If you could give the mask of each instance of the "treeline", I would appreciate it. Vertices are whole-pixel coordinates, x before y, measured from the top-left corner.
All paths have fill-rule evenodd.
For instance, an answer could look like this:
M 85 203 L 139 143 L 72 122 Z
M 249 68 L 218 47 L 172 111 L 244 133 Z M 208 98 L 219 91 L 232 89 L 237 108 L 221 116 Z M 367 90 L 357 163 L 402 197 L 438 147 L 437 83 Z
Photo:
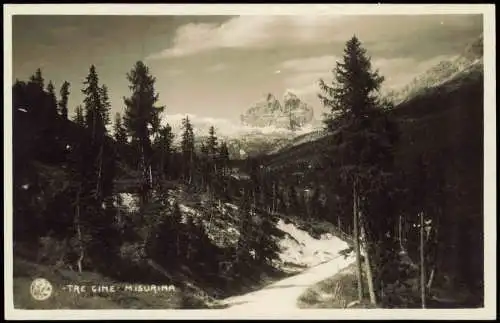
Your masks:
M 77 271 L 98 271 L 116 278 L 131 281 L 168 281 L 170 275 L 187 267 L 198 282 L 212 286 L 234 288 L 242 278 L 248 279 L 260 272 L 254 268 L 271 265 L 276 256 L 277 246 L 272 233 L 276 218 L 257 205 L 263 193 L 263 181 L 245 182 L 231 177 L 230 159 L 226 143 L 218 139 L 214 127 L 210 128 L 207 140 L 199 148 L 195 147 L 194 129 L 188 117 L 184 119 L 179 148 L 174 145 L 175 137 L 169 124 L 162 125 L 162 114 L 165 108 L 157 105 L 159 96 L 154 87 L 155 79 L 143 62 L 137 62 L 127 76 L 132 94 L 124 99 L 124 112 L 115 114 L 113 123 L 107 85 L 101 84 L 95 66 L 91 66 L 83 85 L 84 100 L 75 110 L 75 114 L 68 120 L 68 100 L 71 84 L 63 82 L 58 101 L 52 81 L 46 87 L 40 69 L 27 81 L 16 81 L 13 87 L 14 207 L 14 240 L 19 250 L 30 250 L 32 257 L 39 261 L 62 266 Z M 237 203 L 236 219 L 240 233 L 237 244 L 230 246 L 218 246 L 210 239 L 204 223 L 223 202 Z M 202 207 L 207 212 L 198 218 L 181 213 L 180 201 L 175 199 L 170 190 L 182 187 L 194 194 L 207 194 L 210 202 Z M 126 210 L 122 193 L 138 194 L 137 208 Z M 122 185 L 128 179 L 132 179 L 132 185 Z

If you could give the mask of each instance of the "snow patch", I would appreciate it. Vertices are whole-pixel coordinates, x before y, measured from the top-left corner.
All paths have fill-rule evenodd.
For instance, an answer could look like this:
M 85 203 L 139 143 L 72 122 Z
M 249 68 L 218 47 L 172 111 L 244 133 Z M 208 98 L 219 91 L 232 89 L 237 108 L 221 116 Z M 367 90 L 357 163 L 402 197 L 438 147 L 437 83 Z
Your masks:
M 182 213 L 186 213 L 190 215 L 191 216 L 200 217 L 201 215 L 201 213 L 194 209 L 183 204 L 180 204 L 179 207 Z
M 133 194 L 129 193 L 119 193 L 118 195 L 122 202 L 123 207 L 128 211 L 131 212 L 137 212 L 139 209 L 137 203 L 137 196 Z
M 282 265 L 291 264 L 308 267 L 312 267 L 334 258 L 342 250 L 348 248 L 348 244 L 345 242 L 329 233 L 321 235 L 320 239 L 316 239 L 304 230 L 299 229 L 292 223 L 285 224 L 283 220 L 280 219 L 276 227 L 286 233 L 286 237 L 279 241 L 279 244 L 281 251 L 279 255 Z

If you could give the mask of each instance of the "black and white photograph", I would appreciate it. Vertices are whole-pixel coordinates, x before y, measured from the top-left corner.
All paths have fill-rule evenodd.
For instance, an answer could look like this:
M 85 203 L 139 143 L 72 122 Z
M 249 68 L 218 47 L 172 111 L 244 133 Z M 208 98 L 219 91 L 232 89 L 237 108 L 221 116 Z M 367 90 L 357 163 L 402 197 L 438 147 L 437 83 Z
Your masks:
M 430 318 L 460 319 L 493 318 L 496 311 L 496 130 L 494 5 L 436 5 L 364 5 L 302 4 L 214 5 L 4 4 L 4 225 L 5 307 L 10 318 L 96 318 L 102 311 L 109 317 L 152 318 L 140 310 L 163 310 L 153 317 L 167 319 L 170 313 L 201 318 L 285 318 L 292 315 L 313 318 L 316 312 L 329 319 Z M 454 315 L 456 309 L 471 311 Z

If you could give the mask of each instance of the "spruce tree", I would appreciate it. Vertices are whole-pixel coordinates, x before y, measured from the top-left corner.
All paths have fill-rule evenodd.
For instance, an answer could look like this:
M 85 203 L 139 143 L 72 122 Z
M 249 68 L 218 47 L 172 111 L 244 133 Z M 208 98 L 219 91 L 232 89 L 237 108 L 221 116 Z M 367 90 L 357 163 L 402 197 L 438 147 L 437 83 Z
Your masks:
M 115 115 L 114 132 L 114 137 L 118 145 L 126 145 L 127 143 L 127 133 L 125 128 L 123 125 L 122 121 L 122 117 L 120 113 L 116 113 Z
M 181 146 L 183 162 L 184 176 L 185 180 L 191 183 L 193 175 L 194 164 L 195 160 L 194 135 L 193 128 L 188 116 L 186 116 L 182 122 L 183 131 L 181 141 Z
M 49 112 L 53 115 L 57 114 L 57 99 L 56 97 L 54 84 L 50 80 L 47 86 L 47 107 Z
M 221 164 L 221 168 L 222 176 L 224 176 L 227 174 L 229 165 L 230 158 L 229 151 L 227 144 L 224 140 L 221 144 L 219 152 L 219 159 Z
M 110 117 L 110 113 L 111 105 L 109 97 L 107 85 L 103 84 L 100 89 L 100 93 L 102 108 L 102 112 L 103 120 L 105 125 L 109 125 L 111 121 Z
M 371 193 L 380 190 L 381 186 L 390 171 L 392 156 L 392 148 L 395 138 L 393 126 L 384 113 L 383 101 L 379 99 L 379 90 L 384 78 L 376 71 L 372 71 L 370 59 L 357 37 L 353 36 L 346 44 L 343 57 L 333 70 L 334 80 L 330 86 L 320 79 L 320 87 L 324 94 L 318 95 L 324 105 L 331 110 L 331 114 L 325 121 L 327 127 L 333 134 L 335 145 L 329 152 L 328 156 L 338 162 L 334 167 L 339 169 L 338 173 L 352 188 L 354 236 L 357 257 L 358 297 L 361 300 L 363 294 L 361 276 L 361 266 L 359 244 L 359 216 L 362 211 L 364 221 L 371 230 L 368 235 L 373 237 L 374 231 L 388 231 L 387 226 L 392 225 L 390 216 L 379 214 L 373 214 L 375 210 L 369 207 L 374 201 L 368 197 L 378 198 Z M 371 245 L 367 243 L 367 261 L 371 255 Z M 369 282 L 370 291 L 373 296 L 371 282 Z M 371 225 L 377 223 L 378 227 Z M 370 301 L 375 302 L 374 297 Z
M 209 129 L 209 135 L 207 145 L 208 150 L 209 154 L 214 159 L 218 150 L 218 139 L 215 133 L 215 129 L 212 125 Z
M 151 166 L 152 156 L 151 135 L 157 132 L 158 130 L 160 116 L 165 107 L 156 105 L 159 97 L 155 90 L 155 86 L 156 78 L 152 76 L 149 69 L 142 61 L 138 61 L 127 75 L 127 78 L 130 83 L 129 88 L 132 92 L 130 98 L 124 98 L 126 109 L 124 120 L 126 128 L 133 141 L 137 143 L 138 153 L 140 157 L 140 168 L 142 172 L 141 199 L 141 205 L 147 203 L 152 185 L 152 174 Z
M 59 114 L 65 119 L 68 119 L 68 102 L 70 91 L 69 93 L 70 83 L 66 81 L 65 81 L 61 87 L 60 92 L 60 99 L 58 103 L 59 110 Z
M 38 89 L 43 89 L 44 87 L 44 79 L 42 75 L 42 72 L 40 68 L 38 68 L 35 73 L 35 74 L 30 77 L 30 82 L 35 84 L 40 88 Z
M 85 122 L 91 136 L 92 142 L 99 146 L 106 132 L 104 110 L 101 98 L 101 90 L 99 86 L 99 79 L 94 65 L 91 65 L 89 72 L 84 82 L 85 88 L 81 90 L 84 95 Z
M 78 125 L 83 128 L 85 127 L 85 121 L 83 107 L 80 105 L 78 105 L 75 110 L 75 116 L 73 117 L 73 121 Z
M 168 123 L 163 127 L 161 127 L 155 140 L 155 148 L 156 166 L 159 172 L 161 177 L 164 178 L 168 175 L 170 171 L 169 169 L 172 164 L 173 146 L 174 135 L 171 127 Z

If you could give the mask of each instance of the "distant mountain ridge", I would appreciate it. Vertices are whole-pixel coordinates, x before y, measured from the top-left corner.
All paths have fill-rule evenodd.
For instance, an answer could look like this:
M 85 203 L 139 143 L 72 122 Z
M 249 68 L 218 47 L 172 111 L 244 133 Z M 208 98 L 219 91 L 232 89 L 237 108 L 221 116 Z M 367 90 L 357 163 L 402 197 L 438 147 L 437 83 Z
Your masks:
M 402 88 L 388 93 L 387 96 L 390 99 L 396 104 L 409 100 L 425 90 L 439 85 L 453 78 L 457 75 L 463 72 L 466 72 L 471 69 L 482 68 L 483 66 L 483 35 L 481 34 L 478 38 L 467 46 L 462 53 L 449 60 L 443 61 L 434 66 L 422 74 L 416 77 L 408 84 Z

